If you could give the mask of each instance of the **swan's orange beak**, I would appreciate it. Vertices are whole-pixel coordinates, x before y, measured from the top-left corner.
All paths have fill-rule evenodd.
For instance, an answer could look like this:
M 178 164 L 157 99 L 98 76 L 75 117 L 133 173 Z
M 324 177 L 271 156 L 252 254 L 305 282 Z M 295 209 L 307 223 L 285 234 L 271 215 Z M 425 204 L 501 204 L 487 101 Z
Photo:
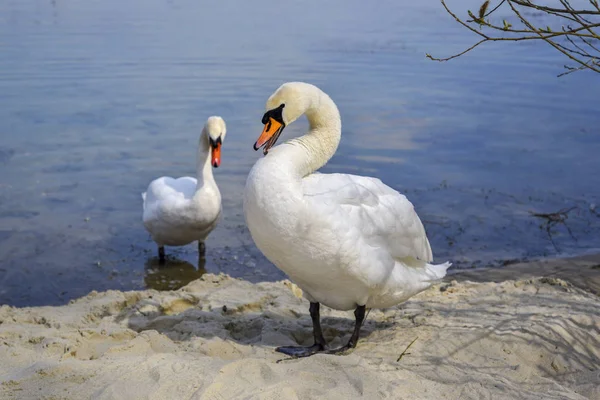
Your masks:
M 212 166 L 216 168 L 220 166 L 221 160 L 221 143 L 220 141 L 213 144 L 211 144 L 212 148 L 211 155 L 211 162 Z
M 263 146 L 264 146 L 263 152 L 265 156 L 268 152 L 268 151 L 275 143 L 286 125 L 277 121 L 274 118 L 270 117 L 265 126 L 261 134 L 257 140 L 254 145 L 254 150 L 257 150 Z

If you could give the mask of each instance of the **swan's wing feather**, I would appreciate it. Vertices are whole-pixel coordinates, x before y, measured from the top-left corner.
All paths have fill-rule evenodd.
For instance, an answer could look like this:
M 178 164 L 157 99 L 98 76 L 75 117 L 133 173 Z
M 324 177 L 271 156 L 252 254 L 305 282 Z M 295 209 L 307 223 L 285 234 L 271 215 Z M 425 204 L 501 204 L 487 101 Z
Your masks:
M 193 197 L 196 189 L 197 181 L 195 178 L 189 177 L 183 177 L 175 179 L 170 177 L 160 177 L 151 182 L 146 192 L 146 201 L 151 202 L 172 197 L 186 199 Z
M 310 202 L 311 206 L 319 210 L 321 215 L 328 219 L 339 235 L 360 235 L 360 242 L 368 244 L 372 248 L 379 248 L 397 260 L 410 257 L 427 262 L 432 262 L 431 248 L 423 225 L 412 204 L 406 197 L 375 178 L 344 174 L 313 174 L 303 179 L 303 192 L 306 200 Z
M 143 196 L 144 202 L 144 210 L 148 215 L 155 214 L 162 208 L 175 209 L 186 204 L 194 195 L 196 189 L 197 179 L 190 177 L 184 177 L 175 179 L 170 177 L 160 177 L 151 182 Z

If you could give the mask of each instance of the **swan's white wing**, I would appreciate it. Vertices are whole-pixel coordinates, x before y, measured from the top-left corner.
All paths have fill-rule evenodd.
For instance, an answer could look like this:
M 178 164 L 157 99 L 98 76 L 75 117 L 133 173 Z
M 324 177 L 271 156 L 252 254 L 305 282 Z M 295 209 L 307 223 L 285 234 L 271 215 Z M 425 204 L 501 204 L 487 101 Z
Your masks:
M 190 177 L 184 177 L 176 179 L 169 177 L 161 177 L 151 182 L 146 192 L 142 194 L 143 200 L 144 216 L 144 220 L 151 219 L 158 212 L 160 208 L 176 209 L 181 206 L 184 206 L 194 195 L 196 189 L 197 179 Z
M 338 236 L 345 236 L 359 246 L 369 246 L 371 250 L 379 249 L 385 252 L 392 258 L 398 260 L 410 257 L 427 262 L 432 262 L 432 252 L 425 230 L 411 202 L 404 196 L 375 178 L 344 174 L 325 174 L 315 173 L 303 179 L 303 192 L 306 200 L 314 207 L 320 211 L 320 215 L 327 218 Z
M 184 177 L 176 179 L 169 177 L 161 177 L 151 182 L 145 194 L 143 194 L 144 199 L 147 204 L 168 199 L 177 199 L 188 200 L 192 198 L 196 190 L 197 180 L 191 177 Z

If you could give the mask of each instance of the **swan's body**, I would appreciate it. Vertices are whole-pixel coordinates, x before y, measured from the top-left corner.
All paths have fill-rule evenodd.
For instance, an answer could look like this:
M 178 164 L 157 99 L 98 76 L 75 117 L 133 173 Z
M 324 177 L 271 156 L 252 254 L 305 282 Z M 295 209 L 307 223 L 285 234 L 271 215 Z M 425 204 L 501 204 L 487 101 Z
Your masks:
M 183 246 L 195 241 L 204 241 L 217 223 L 221 208 L 221 202 L 220 193 L 216 184 L 205 185 L 202 190 L 198 190 L 197 179 L 192 177 L 183 177 L 175 179 L 170 177 L 161 177 L 151 182 L 146 192 L 142 194 L 144 202 L 144 212 L 143 217 L 144 225 L 156 243 L 160 246 Z
M 303 291 L 306 298 L 313 304 L 320 303 L 339 310 L 361 309 L 368 308 L 384 308 L 398 304 L 430 286 L 435 281 L 443 277 L 450 264 L 433 265 L 431 248 L 424 228 L 411 203 L 402 195 L 375 178 L 345 174 L 323 174 L 314 172 L 326 163 L 336 150 L 341 136 L 341 124 L 339 112 L 333 101 L 316 86 L 303 83 L 287 83 L 278 89 L 267 101 L 267 110 L 278 110 L 283 127 L 303 114 L 307 115 L 311 128 L 306 135 L 289 141 L 270 150 L 266 156 L 256 162 L 247 179 L 244 200 L 244 211 L 250 233 L 257 246 L 269 260 L 288 275 Z M 255 148 L 266 142 L 269 149 L 272 145 L 267 126 Z M 277 121 L 267 122 L 274 111 L 268 111 L 263 122 L 272 123 L 277 127 Z M 284 351 L 293 355 L 310 355 L 295 351 Z
M 220 147 L 226 132 L 225 122 L 219 117 L 210 117 L 202 131 L 200 137 L 197 158 L 197 178 L 189 177 L 183 177 L 175 179 L 170 177 L 161 177 L 154 180 L 149 184 L 146 192 L 142 193 L 143 203 L 143 222 L 145 227 L 159 247 L 159 256 L 164 260 L 164 246 L 183 246 L 198 240 L 200 252 L 203 252 L 204 241 L 217 224 L 221 211 L 221 195 L 213 176 L 212 169 L 220 164 Z

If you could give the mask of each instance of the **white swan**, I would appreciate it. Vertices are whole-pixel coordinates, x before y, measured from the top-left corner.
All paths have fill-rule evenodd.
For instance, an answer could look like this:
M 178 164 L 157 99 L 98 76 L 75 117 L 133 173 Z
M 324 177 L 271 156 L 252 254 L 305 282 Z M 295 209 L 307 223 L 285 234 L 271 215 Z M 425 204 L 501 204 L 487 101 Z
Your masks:
M 313 85 L 299 82 L 284 83 L 266 102 L 267 111 L 263 117 L 264 130 L 253 147 L 257 150 L 263 146 L 265 156 L 256 162 L 247 179 L 244 197 L 244 214 L 253 240 L 264 255 L 302 289 L 310 304 L 315 344 L 310 347 L 281 347 L 276 350 L 292 356 L 308 356 L 317 352 L 337 353 L 356 346 L 366 308 L 385 308 L 401 303 L 443 277 L 451 264 L 431 265 L 432 254 L 425 230 L 411 203 L 402 195 L 375 178 L 344 174 L 323 174 L 315 172 L 335 154 L 341 135 L 341 123 L 339 111 L 329 96 Z M 319 303 L 338 310 L 355 309 L 356 325 L 348 344 L 338 349 L 328 351 L 320 328 Z M 272 148 L 284 128 L 305 113 L 311 127 L 305 135 Z M 373 136 L 364 140 L 376 140 Z
M 142 193 L 143 203 L 143 222 L 145 227 L 157 244 L 159 251 L 159 258 L 162 263 L 165 259 L 164 246 L 180 246 L 188 244 L 194 241 L 198 241 L 199 256 L 203 256 L 205 251 L 204 241 L 216 225 L 221 211 L 221 196 L 213 176 L 212 167 L 219 167 L 221 159 L 221 147 L 226 135 L 226 126 L 224 120 L 218 116 L 211 116 L 207 120 L 200 136 L 197 154 L 197 179 L 192 177 L 183 177 L 175 179 L 166 176 L 155 179 L 149 185 L 146 192 Z

